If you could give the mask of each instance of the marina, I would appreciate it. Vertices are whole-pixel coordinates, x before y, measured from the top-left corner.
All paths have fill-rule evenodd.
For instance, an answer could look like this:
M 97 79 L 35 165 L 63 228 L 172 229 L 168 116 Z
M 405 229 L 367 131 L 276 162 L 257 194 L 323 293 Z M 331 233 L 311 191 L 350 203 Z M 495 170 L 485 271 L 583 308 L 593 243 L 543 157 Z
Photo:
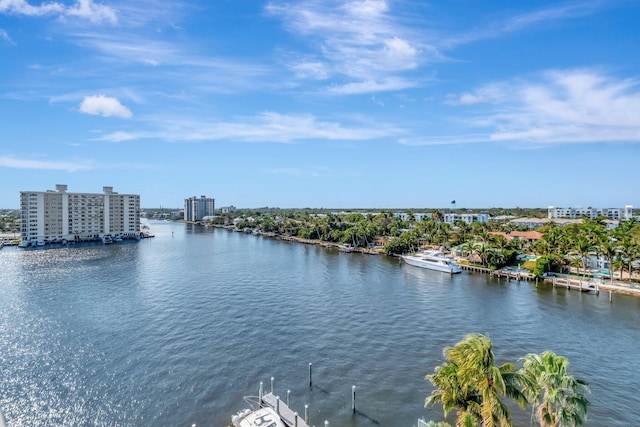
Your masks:
M 394 257 L 345 254 L 334 248 L 291 243 L 249 234 L 161 221 L 150 221 L 150 229 L 156 237 L 133 244 L 77 245 L 55 250 L 24 250 L 6 246 L 0 253 L 3 282 L 0 288 L 0 322 L 5 326 L 0 336 L 0 409 L 9 425 L 88 425 L 98 418 L 108 425 L 135 426 L 164 425 L 228 426 L 233 415 L 247 408 L 242 397 L 271 376 L 279 379 L 275 395 L 304 421 L 304 408 L 308 405 L 309 425 L 352 427 L 375 426 L 416 426 L 419 419 L 442 420 L 442 407 L 423 407 L 432 385 L 423 378 L 443 361 L 442 350 L 473 331 L 491 336 L 499 362 L 516 361 L 527 353 L 551 350 L 569 358 L 573 375 L 590 382 L 592 406 L 587 425 L 629 426 L 640 418 L 635 391 L 640 374 L 624 367 L 633 366 L 640 343 L 640 299 L 616 294 L 612 303 L 603 283 L 599 293 L 568 290 L 559 283 L 514 281 L 466 271 L 453 275 L 407 265 Z M 530 413 L 513 407 L 515 425 L 529 425 Z M 357 386 L 358 410 L 352 411 L 352 387 Z M 313 387 L 309 386 L 308 364 L 313 362 Z

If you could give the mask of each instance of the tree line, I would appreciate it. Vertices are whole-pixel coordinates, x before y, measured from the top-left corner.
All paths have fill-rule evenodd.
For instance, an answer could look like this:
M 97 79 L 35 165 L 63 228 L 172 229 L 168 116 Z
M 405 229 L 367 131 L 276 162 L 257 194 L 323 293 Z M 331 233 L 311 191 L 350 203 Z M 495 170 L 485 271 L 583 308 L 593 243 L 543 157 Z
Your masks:
M 634 219 L 621 222 L 618 228 L 608 229 L 602 219 L 586 219 L 581 223 L 559 226 L 552 223 L 542 226 L 539 230 L 543 235 L 539 241 L 529 241 L 521 239 L 508 239 L 496 232 L 505 233 L 527 230 L 507 222 L 468 223 L 460 221 L 451 224 L 443 222 L 443 214 L 436 209 L 430 217 L 417 221 L 409 210 L 406 221 L 389 211 L 340 214 L 303 211 L 260 210 L 217 217 L 214 221 L 221 225 L 230 223 L 237 217 L 243 218 L 235 226 L 241 229 L 250 228 L 280 236 L 288 236 L 351 245 L 355 247 L 370 247 L 383 241 L 383 251 L 389 255 L 397 255 L 416 251 L 429 246 L 452 248 L 474 263 L 491 268 L 497 268 L 514 263 L 518 254 L 537 254 L 539 258 L 531 270 L 539 276 L 549 272 L 567 272 L 572 268 L 583 274 L 587 274 L 587 261 L 589 256 L 596 255 L 606 260 L 612 277 L 614 272 L 626 272 L 630 278 L 637 269 L 640 256 L 640 223 Z

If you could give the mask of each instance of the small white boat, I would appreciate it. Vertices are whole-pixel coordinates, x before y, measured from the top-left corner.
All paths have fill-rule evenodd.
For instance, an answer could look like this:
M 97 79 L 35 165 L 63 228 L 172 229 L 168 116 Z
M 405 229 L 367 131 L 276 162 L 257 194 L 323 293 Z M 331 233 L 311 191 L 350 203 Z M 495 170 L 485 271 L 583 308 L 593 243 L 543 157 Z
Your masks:
M 102 237 L 102 240 L 104 244 L 112 244 L 113 242 L 113 240 L 111 236 L 110 235 L 106 235 Z
M 461 273 L 462 269 L 458 264 L 456 264 L 453 258 L 447 256 L 440 251 L 434 250 L 428 250 L 416 254 L 408 255 L 402 255 L 401 259 L 408 264 L 414 266 L 448 273 L 452 274 Z
M 256 427 L 260 426 L 277 427 L 287 427 L 275 410 L 269 407 L 263 407 L 256 410 L 246 409 L 240 412 L 232 417 L 232 425 L 235 427 Z
M 345 252 L 354 252 L 356 248 L 354 246 L 348 245 L 339 245 L 338 248 L 340 251 Z

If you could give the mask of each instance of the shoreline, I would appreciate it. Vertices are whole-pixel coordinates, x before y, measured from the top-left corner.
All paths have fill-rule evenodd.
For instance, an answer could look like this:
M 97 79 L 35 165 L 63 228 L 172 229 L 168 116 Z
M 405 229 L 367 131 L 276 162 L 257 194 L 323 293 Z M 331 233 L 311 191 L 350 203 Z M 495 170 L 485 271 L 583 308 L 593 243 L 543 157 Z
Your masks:
M 565 287 L 568 289 L 574 289 L 586 292 L 595 291 L 596 295 L 600 291 L 610 292 L 618 294 L 636 297 L 640 297 L 640 285 L 633 282 L 612 283 L 608 282 L 592 281 L 587 278 L 575 278 L 559 276 L 537 278 L 530 273 L 526 275 L 510 273 L 506 273 L 500 270 L 492 270 L 488 268 L 479 266 L 471 266 L 463 264 L 459 264 L 462 268 L 471 273 L 487 274 L 491 276 L 502 277 L 506 277 L 508 280 L 513 279 L 520 281 L 535 281 L 537 286 L 538 281 L 555 286 Z M 271 232 L 254 234 L 252 233 L 245 233 L 286 241 L 337 249 L 340 245 L 339 243 L 322 241 L 315 239 L 308 239 L 291 236 L 281 236 Z M 368 254 L 385 254 L 382 251 L 373 249 L 359 248 L 355 248 L 353 252 Z M 230 231 L 234 230 L 225 226 L 213 226 L 216 228 L 221 228 Z

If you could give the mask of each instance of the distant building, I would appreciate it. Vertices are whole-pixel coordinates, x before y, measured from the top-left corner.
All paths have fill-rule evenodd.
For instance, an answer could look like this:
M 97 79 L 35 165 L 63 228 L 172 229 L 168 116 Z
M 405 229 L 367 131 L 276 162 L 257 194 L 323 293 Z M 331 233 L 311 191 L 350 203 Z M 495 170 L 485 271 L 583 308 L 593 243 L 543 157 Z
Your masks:
M 113 191 L 113 187 L 103 187 L 103 193 L 67 193 L 67 185 L 58 184 L 55 191 L 20 191 L 21 209 L 21 236 L 23 241 L 40 244 L 62 242 L 63 240 L 72 241 L 98 240 L 106 235 L 121 235 L 125 237 L 133 237 L 140 234 L 140 196 L 133 194 L 119 194 Z
M 474 222 L 483 223 L 487 223 L 490 219 L 490 215 L 486 213 L 475 214 L 469 213 L 462 214 L 454 213 L 443 213 L 443 219 L 445 223 L 452 224 L 459 221 L 464 222 L 470 224 Z
M 420 213 L 416 212 L 409 214 L 411 213 L 401 212 L 397 212 L 393 214 L 395 218 L 396 217 L 399 218 L 404 221 L 407 221 L 413 218 L 413 221 L 419 222 L 425 219 L 432 218 L 433 213 Z
M 560 208 L 552 206 L 548 206 L 548 218 L 568 218 L 572 219 L 587 218 L 594 219 L 600 217 L 606 217 L 611 220 L 625 221 L 633 217 L 633 205 L 627 205 L 623 208 L 570 208 Z
M 199 198 L 194 196 L 184 200 L 184 220 L 187 221 L 193 222 L 202 220 L 205 216 L 213 216 L 215 208 L 215 199 L 211 198 L 207 198 L 203 195 Z
M 552 223 L 558 226 L 563 226 L 573 224 L 579 224 L 583 222 L 583 219 L 555 218 L 528 218 L 519 218 L 511 220 L 510 223 L 515 226 L 522 226 L 531 229 L 540 227 L 546 224 Z M 607 219 L 602 221 L 607 229 L 613 229 L 618 227 L 620 221 Z
M 222 214 L 227 214 L 232 213 L 236 211 L 236 207 L 232 205 L 231 206 L 221 207 L 220 210 Z
M 531 242 L 539 240 L 542 238 L 543 234 L 536 231 L 513 231 L 509 233 L 499 232 L 490 232 L 487 234 L 495 236 L 502 236 L 508 241 L 515 239 L 530 241 Z

